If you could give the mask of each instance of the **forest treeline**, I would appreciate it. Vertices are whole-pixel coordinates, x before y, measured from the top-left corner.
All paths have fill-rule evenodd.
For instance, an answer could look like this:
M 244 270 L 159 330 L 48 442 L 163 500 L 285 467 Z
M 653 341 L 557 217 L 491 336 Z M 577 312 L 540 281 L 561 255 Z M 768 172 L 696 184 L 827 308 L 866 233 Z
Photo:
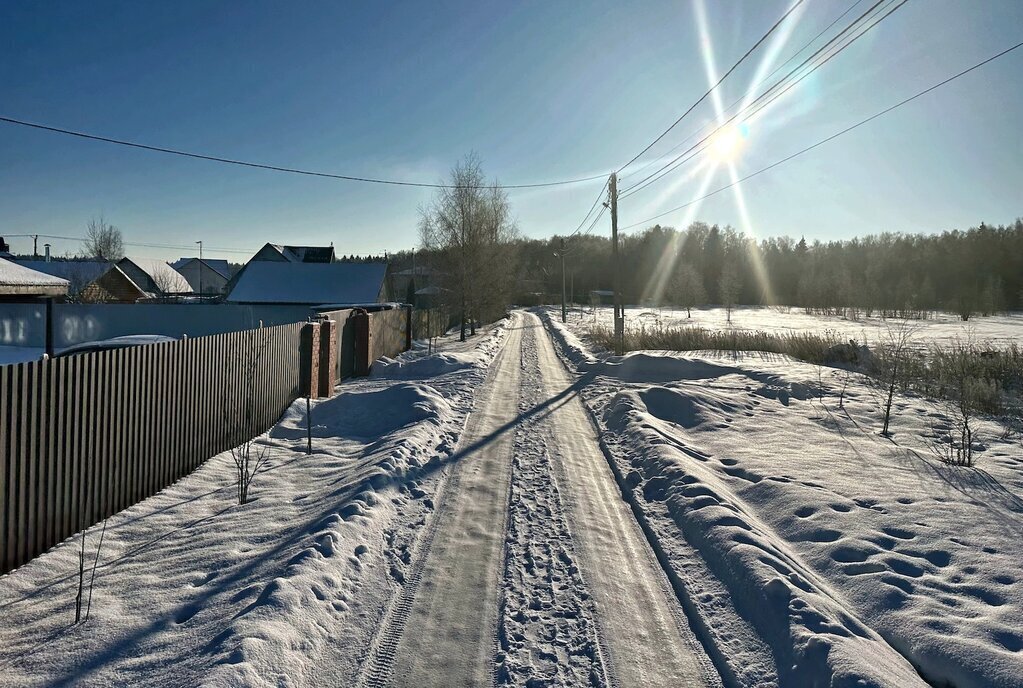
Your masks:
M 658 225 L 620 239 L 623 299 L 626 303 L 686 306 L 710 304 L 789 305 L 820 312 L 860 311 L 867 315 L 925 317 L 930 310 L 948 310 L 964 318 L 1023 308 L 1023 219 L 1012 224 L 995 226 L 982 223 L 976 227 L 933 234 L 882 233 L 847 240 L 823 242 L 781 237 L 757 240 L 733 229 L 697 222 L 682 231 Z M 609 238 L 586 235 L 566 239 L 566 269 L 576 302 L 588 302 L 590 291 L 612 289 L 612 264 Z M 519 240 L 518 247 L 520 302 L 537 293 L 561 297 L 560 236 L 547 240 Z

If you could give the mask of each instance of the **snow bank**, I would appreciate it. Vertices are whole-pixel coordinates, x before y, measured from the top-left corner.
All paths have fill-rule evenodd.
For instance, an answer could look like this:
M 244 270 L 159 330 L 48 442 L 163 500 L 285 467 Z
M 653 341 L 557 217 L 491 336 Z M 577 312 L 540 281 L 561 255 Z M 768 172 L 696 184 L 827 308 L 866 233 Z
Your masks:
M 590 351 L 583 341 L 565 324 L 560 322 L 559 317 L 553 316 L 551 308 L 538 308 L 533 310 L 556 336 L 555 342 L 559 347 L 563 356 L 576 365 L 582 367 L 599 361 Z
M 783 542 L 715 474 L 701 463 L 711 460 L 694 447 L 666 444 L 655 423 L 681 421 L 689 428 L 734 411 L 727 400 L 710 400 L 704 403 L 672 404 L 667 395 L 678 395 L 664 388 L 653 388 L 644 392 L 620 392 L 610 403 L 604 417 L 608 429 L 620 434 L 627 443 L 647 448 L 633 458 L 626 480 L 645 502 L 663 502 L 684 535 L 727 586 L 739 612 L 750 621 L 773 651 L 782 681 L 788 685 L 908 686 L 921 684 L 912 667 L 863 623 L 848 613 L 817 576 L 785 547 Z M 667 417 L 660 420 L 652 413 L 643 398 Z
M 619 440 L 612 443 L 625 465 L 625 482 L 643 509 L 668 517 L 729 589 L 739 611 L 772 647 L 782 681 L 790 685 L 856 685 L 905 686 L 921 683 L 910 662 L 930 681 L 962 688 L 1017 685 L 1023 670 L 1023 638 L 1017 624 L 1023 613 L 1018 537 L 1023 530 L 1023 456 L 995 424 L 981 424 L 981 469 L 954 468 L 941 463 L 926 449 L 941 415 L 922 399 L 899 399 L 896 406 L 896 444 L 876 436 L 877 414 L 867 389 L 855 381 L 846 388 L 844 409 L 837 409 L 838 371 L 827 371 L 823 404 L 816 396 L 814 367 L 789 361 L 757 364 L 756 369 L 679 358 L 652 365 L 648 376 L 630 373 L 629 380 L 658 380 L 621 389 L 621 376 L 603 381 L 603 423 Z M 665 371 L 679 373 L 674 381 L 666 381 Z M 644 357 L 634 358 L 633 367 L 642 368 Z
M 582 393 L 603 428 L 602 438 L 626 493 L 666 564 L 697 593 L 692 596 L 697 613 L 720 628 L 721 605 L 701 591 L 707 579 L 690 575 L 691 547 L 709 567 L 708 576 L 721 580 L 741 617 L 770 648 L 782 685 L 921 685 L 920 675 L 933 684 L 967 688 L 1019 686 L 1023 671 L 1023 577 L 1019 541 L 1023 528 L 1023 450 L 1018 439 L 994 421 L 976 422 L 977 468 L 959 468 L 942 464 L 933 449 L 948 421 L 939 403 L 916 397 L 896 397 L 891 440 L 879 436 L 880 416 L 872 395 L 856 376 L 780 357 L 753 353 L 725 356 L 639 352 L 579 368 L 594 376 Z M 729 644 L 723 641 L 734 667 L 757 659 L 747 643 Z
M 409 360 L 393 359 L 384 357 L 373 363 L 372 374 L 376 377 L 386 379 L 417 379 L 437 376 L 466 369 L 472 366 L 478 358 L 474 353 L 442 353 L 432 356 L 417 357 Z
M 886 340 L 888 328 L 907 323 L 915 329 L 914 341 L 921 345 L 930 343 L 945 344 L 972 335 L 976 341 L 989 343 L 996 348 L 1018 340 L 1023 327 L 1023 312 L 985 317 L 976 316 L 965 322 L 952 313 L 937 312 L 930 319 L 905 321 L 897 318 L 864 317 L 855 320 L 839 316 L 810 315 L 798 308 L 754 307 L 748 306 L 733 308 L 730 314 L 723 308 L 693 308 L 689 318 L 685 309 L 659 308 L 644 308 L 631 306 L 625 308 L 626 328 L 639 328 L 699 326 L 710 330 L 750 330 L 782 335 L 803 332 L 830 332 L 842 339 L 871 344 Z M 613 308 L 599 306 L 594 313 L 591 307 L 574 320 L 570 318 L 569 327 L 580 333 L 594 323 L 609 328 L 613 327 Z M 559 317 L 560 309 L 546 307 L 554 320 Z
M 366 443 L 399 430 L 425 421 L 437 425 L 452 412 L 448 404 L 432 387 L 421 384 L 397 384 L 369 392 L 341 394 L 318 404 L 312 418 L 311 434 L 315 438 L 337 437 Z M 304 402 L 300 401 L 292 405 L 270 433 L 271 438 L 298 440 L 305 439 L 309 431 Z
M 465 344 L 442 341 L 442 348 L 474 357 L 472 367 L 414 382 L 372 378 L 345 381 L 334 399 L 312 401 L 313 454 L 306 454 L 306 401 L 298 399 L 270 432 L 253 440 L 254 451 L 270 451 L 268 468 L 255 478 L 248 504 L 237 505 L 231 453 L 220 454 L 160 493 L 108 519 L 99 560 L 89 621 L 73 625 L 80 537 L 76 536 L 0 579 L 0 685 L 211 686 L 353 685 L 377 625 L 403 576 L 419 529 L 433 511 L 432 491 L 440 468 L 452 451 L 493 352 L 505 334 L 499 327 Z M 87 532 L 86 559 L 90 569 L 103 526 L 96 525 Z

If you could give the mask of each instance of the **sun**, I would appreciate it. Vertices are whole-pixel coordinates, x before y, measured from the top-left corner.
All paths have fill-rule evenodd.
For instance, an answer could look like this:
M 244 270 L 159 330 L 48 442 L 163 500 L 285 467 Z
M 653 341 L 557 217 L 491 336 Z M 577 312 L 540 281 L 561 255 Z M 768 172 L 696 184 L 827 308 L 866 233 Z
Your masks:
M 740 125 L 730 125 L 722 129 L 711 139 L 708 151 L 715 160 L 722 163 L 730 162 L 736 159 L 744 147 L 749 133 L 748 125 L 742 124 Z

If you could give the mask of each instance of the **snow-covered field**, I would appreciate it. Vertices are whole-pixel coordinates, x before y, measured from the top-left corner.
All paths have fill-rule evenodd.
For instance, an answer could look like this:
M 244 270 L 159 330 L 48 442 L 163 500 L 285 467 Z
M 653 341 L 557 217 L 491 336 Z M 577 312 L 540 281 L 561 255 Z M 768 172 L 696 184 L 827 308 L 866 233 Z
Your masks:
M 1023 442 L 992 421 L 979 422 L 975 469 L 942 464 L 931 447 L 946 420 L 938 407 L 922 397 L 897 397 L 891 439 L 879 436 L 879 413 L 867 388 L 857 380 L 849 381 L 841 407 L 838 398 L 846 375 L 779 356 L 756 354 L 724 356 L 638 352 L 619 358 L 587 348 L 585 334 L 593 315 L 561 324 L 554 308 L 544 315 L 564 354 L 587 380 L 582 394 L 600 426 L 604 442 L 623 487 L 663 561 L 679 580 L 692 607 L 726 653 L 738 684 L 921 686 L 920 674 L 930 683 L 964 688 L 1023 686 Z M 767 330 L 835 327 L 839 322 L 744 309 L 732 315 L 735 325 Z M 978 336 L 1006 340 L 1023 318 L 977 319 Z M 932 321 L 922 330 L 931 341 L 954 336 L 962 326 L 951 321 Z M 695 323 L 720 328 L 715 311 L 693 312 Z M 851 337 L 861 329 L 859 323 L 847 323 Z
M 0 579 L 0 685 L 178 686 L 351 685 L 376 628 L 408 564 L 410 543 L 433 509 L 432 492 L 440 468 L 455 446 L 476 391 L 505 335 L 503 324 L 465 344 L 442 340 L 439 356 L 416 351 L 376 363 L 371 378 L 344 382 L 336 398 L 312 402 L 313 454 L 305 454 L 307 422 L 304 399 L 296 402 L 275 427 L 255 441 L 272 452 L 269 466 L 254 482 L 249 504 L 236 504 L 231 454 L 220 454 L 172 486 L 108 520 L 96 569 L 89 620 L 73 625 L 80 539 L 76 536 Z M 98 524 L 87 531 L 87 583 L 103 528 Z
M 985 317 L 977 316 L 966 322 L 949 313 L 935 313 L 931 319 L 906 321 L 873 317 L 854 320 L 842 317 L 809 315 L 799 308 L 737 307 L 732 310 L 730 323 L 725 308 L 693 308 L 689 317 L 684 309 L 626 307 L 626 328 L 688 326 L 698 326 L 713 330 L 738 329 L 780 334 L 799 332 L 831 332 L 842 339 L 870 343 L 886 340 L 889 328 L 905 323 L 914 329 L 913 340 L 919 344 L 947 343 L 958 338 L 964 340 L 970 335 L 977 343 L 988 343 L 993 346 L 1004 346 L 1023 337 L 1023 313 Z M 570 311 L 573 329 L 579 331 L 578 325 L 600 324 L 609 328 L 613 326 L 613 309 L 607 305 L 595 309 L 589 307 Z
M 87 581 L 102 536 L 89 620 L 73 625 L 80 537 L 76 536 L 0 580 L 0 685 L 193 686 L 449 685 L 454 684 L 636 686 L 819 686 L 1005 688 L 1023 683 L 1023 441 L 989 418 L 975 427 L 976 468 L 946 466 L 932 449 L 946 422 L 940 407 L 926 398 L 897 396 L 891 438 L 879 436 L 879 413 L 869 390 L 853 376 L 774 355 L 640 352 L 617 358 L 592 348 L 586 336 L 593 313 L 563 325 L 551 309 L 541 313 L 558 351 L 532 314 L 520 314 L 463 344 L 446 337 L 433 355 L 420 349 L 375 363 L 372 377 L 343 383 L 336 398 L 314 402 L 310 421 L 301 400 L 256 444 L 271 451 L 270 468 L 256 479 L 249 504 L 236 504 L 230 454 L 219 455 L 176 484 L 87 531 Z M 758 329 L 807 329 L 772 311 L 739 312 Z M 956 336 L 958 322 L 932 321 L 927 342 Z M 1017 325 L 1009 317 L 998 327 L 988 319 L 988 339 Z M 305 454 L 306 430 L 312 422 L 313 454 Z

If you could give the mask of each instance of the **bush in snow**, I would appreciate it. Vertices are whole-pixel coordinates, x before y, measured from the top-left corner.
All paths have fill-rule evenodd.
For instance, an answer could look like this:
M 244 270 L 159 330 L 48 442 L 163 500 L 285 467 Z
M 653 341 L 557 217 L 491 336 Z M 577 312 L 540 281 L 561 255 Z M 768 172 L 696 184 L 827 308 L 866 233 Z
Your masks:
M 886 339 L 876 347 L 867 379 L 874 391 L 874 397 L 883 419 L 881 435 L 890 436 L 890 423 L 892 407 L 895 391 L 904 388 L 908 379 L 909 363 L 913 353 L 910 347 L 916 328 L 904 322 L 896 325 L 889 325 L 886 334 Z
M 761 331 L 743 330 L 710 330 L 696 326 L 665 327 L 659 324 L 651 326 L 642 324 L 637 327 L 627 327 L 625 333 L 625 350 L 722 351 L 759 351 L 787 355 L 812 363 L 824 363 L 827 352 L 839 342 L 832 331 L 822 333 L 796 332 L 777 335 Z M 609 328 L 597 325 L 590 330 L 591 339 L 598 345 L 613 350 L 613 331 Z
M 230 450 L 236 471 L 238 504 L 245 504 L 248 500 L 251 484 L 268 459 L 270 447 L 263 444 L 254 447 L 255 442 L 248 435 L 257 424 L 257 413 L 255 381 L 261 370 L 264 348 L 257 340 L 258 330 L 251 330 L 247 334 L 242 356 L 240 362 L 240 379 L 233 398 L 229 398 L 224 406 L 226 416 L 225 423 L 229 427 L 235 423 L 239 426 L 246 439 Z M 231 415 L 231 409 L 238 409 L 237 413 Z

